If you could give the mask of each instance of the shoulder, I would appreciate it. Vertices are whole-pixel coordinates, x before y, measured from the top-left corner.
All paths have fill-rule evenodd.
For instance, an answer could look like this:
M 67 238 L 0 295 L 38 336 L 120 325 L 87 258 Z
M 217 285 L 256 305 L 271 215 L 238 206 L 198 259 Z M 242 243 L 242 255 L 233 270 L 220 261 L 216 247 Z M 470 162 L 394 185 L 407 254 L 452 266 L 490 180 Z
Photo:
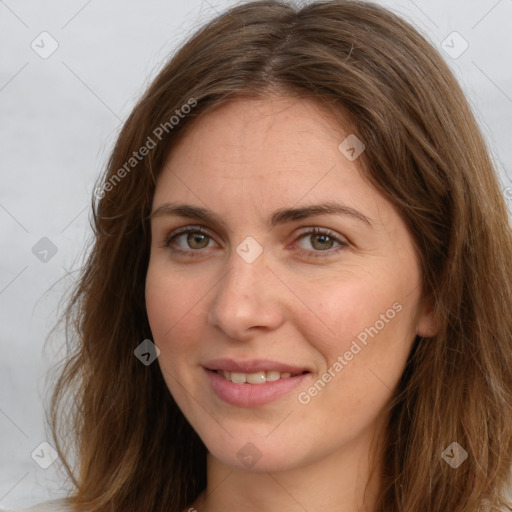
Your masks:
M 49 501 L 34 505 L 28 508 L 18 509 L 20 508 L 12 509 L 8 509 L 0 508 L 0 512 L 72 512 L 72 510 L 67 503 L 65 499 L 55 500 Z

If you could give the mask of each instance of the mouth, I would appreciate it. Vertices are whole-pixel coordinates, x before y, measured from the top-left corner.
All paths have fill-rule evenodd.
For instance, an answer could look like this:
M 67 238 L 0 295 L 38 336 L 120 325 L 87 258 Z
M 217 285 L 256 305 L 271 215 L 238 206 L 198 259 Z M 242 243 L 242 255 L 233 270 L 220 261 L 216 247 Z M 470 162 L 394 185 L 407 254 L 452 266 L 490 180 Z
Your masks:
M 266 360 L 236 361 L 229 359 L 221 359 L 203 365 L 209 386 L 215 397 L 223 402 L 235 407 L 254 407 L 264 405 L 290 394 L 292 390 L 300 385 L 304 386 L 312 375 L 311 371 L 302 367 Z
M 292 373 L 293 372 L 281 372 L 276 370 L 260 371 L 251 373 L 239 372 L 232 372 L 224 370 L 213 370 L 218 375 L 235 384 L 263 384 L 267 382 L 273 382 L 291 378 L 308 373 L 310 373 L 306 370 Z

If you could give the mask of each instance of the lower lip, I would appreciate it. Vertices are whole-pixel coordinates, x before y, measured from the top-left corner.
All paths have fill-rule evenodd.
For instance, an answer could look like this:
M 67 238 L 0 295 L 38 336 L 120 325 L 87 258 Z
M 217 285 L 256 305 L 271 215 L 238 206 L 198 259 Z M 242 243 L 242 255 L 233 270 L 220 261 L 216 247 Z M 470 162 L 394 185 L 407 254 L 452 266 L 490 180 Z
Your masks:
M 224 378 L 212 370 L 205 369 L 208 378 L 213 391 L 224 401 L 232 405 L 242 407 L 252 407 L 267 404 L 288 393 L 311 375 L 308 373 L 275 381 L 258 384 L 236 384 Z

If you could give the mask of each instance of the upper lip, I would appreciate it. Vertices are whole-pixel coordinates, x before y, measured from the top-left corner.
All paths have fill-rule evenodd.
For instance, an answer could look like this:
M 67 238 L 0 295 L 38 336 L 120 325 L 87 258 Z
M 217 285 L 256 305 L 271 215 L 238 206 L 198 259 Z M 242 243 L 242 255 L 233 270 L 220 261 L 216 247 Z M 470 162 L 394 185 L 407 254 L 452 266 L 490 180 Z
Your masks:
M 294 366 L 284 363 L 272 360 L 261 359 L 243 360 L 237 360 L 226 358 L 211 360 L 202 365 L 207 369 L 212 370 L 221 370 L 230 372 L 249 373 L 254 373 L 262 371 L 277 371 L 282 373 L 289 372 L 287 373 L 297 374 L 309 371 L 307 368 L 299 366 Z

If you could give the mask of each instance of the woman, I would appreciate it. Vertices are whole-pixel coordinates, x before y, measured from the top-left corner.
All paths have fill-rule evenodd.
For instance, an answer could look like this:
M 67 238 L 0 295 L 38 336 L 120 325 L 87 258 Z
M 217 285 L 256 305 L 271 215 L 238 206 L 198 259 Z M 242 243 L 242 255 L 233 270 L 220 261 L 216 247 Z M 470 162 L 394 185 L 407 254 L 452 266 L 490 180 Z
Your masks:
M 95 511 L 337 510 L 342 511 L 507 511 L 506 493 L 512 464 L 512 242 L 506 207 L 485 143 L 459 85 L 435 49 L 407 23 L 378 5 L 347 0 L 314 2 L 301 8 L 270 0 L 237 5 L 198 31 L 174 56 L 155 79 L 126 122 L 115 147 L 94 204 L 95 242 L 67 311 L 72 350 L 55 390 L 50 414 L 56 445 L 76 488 L 68 500 L 53 504 L 60 510 Z M 77 464 L 74 468 L 66 454 L 76 442 Z

